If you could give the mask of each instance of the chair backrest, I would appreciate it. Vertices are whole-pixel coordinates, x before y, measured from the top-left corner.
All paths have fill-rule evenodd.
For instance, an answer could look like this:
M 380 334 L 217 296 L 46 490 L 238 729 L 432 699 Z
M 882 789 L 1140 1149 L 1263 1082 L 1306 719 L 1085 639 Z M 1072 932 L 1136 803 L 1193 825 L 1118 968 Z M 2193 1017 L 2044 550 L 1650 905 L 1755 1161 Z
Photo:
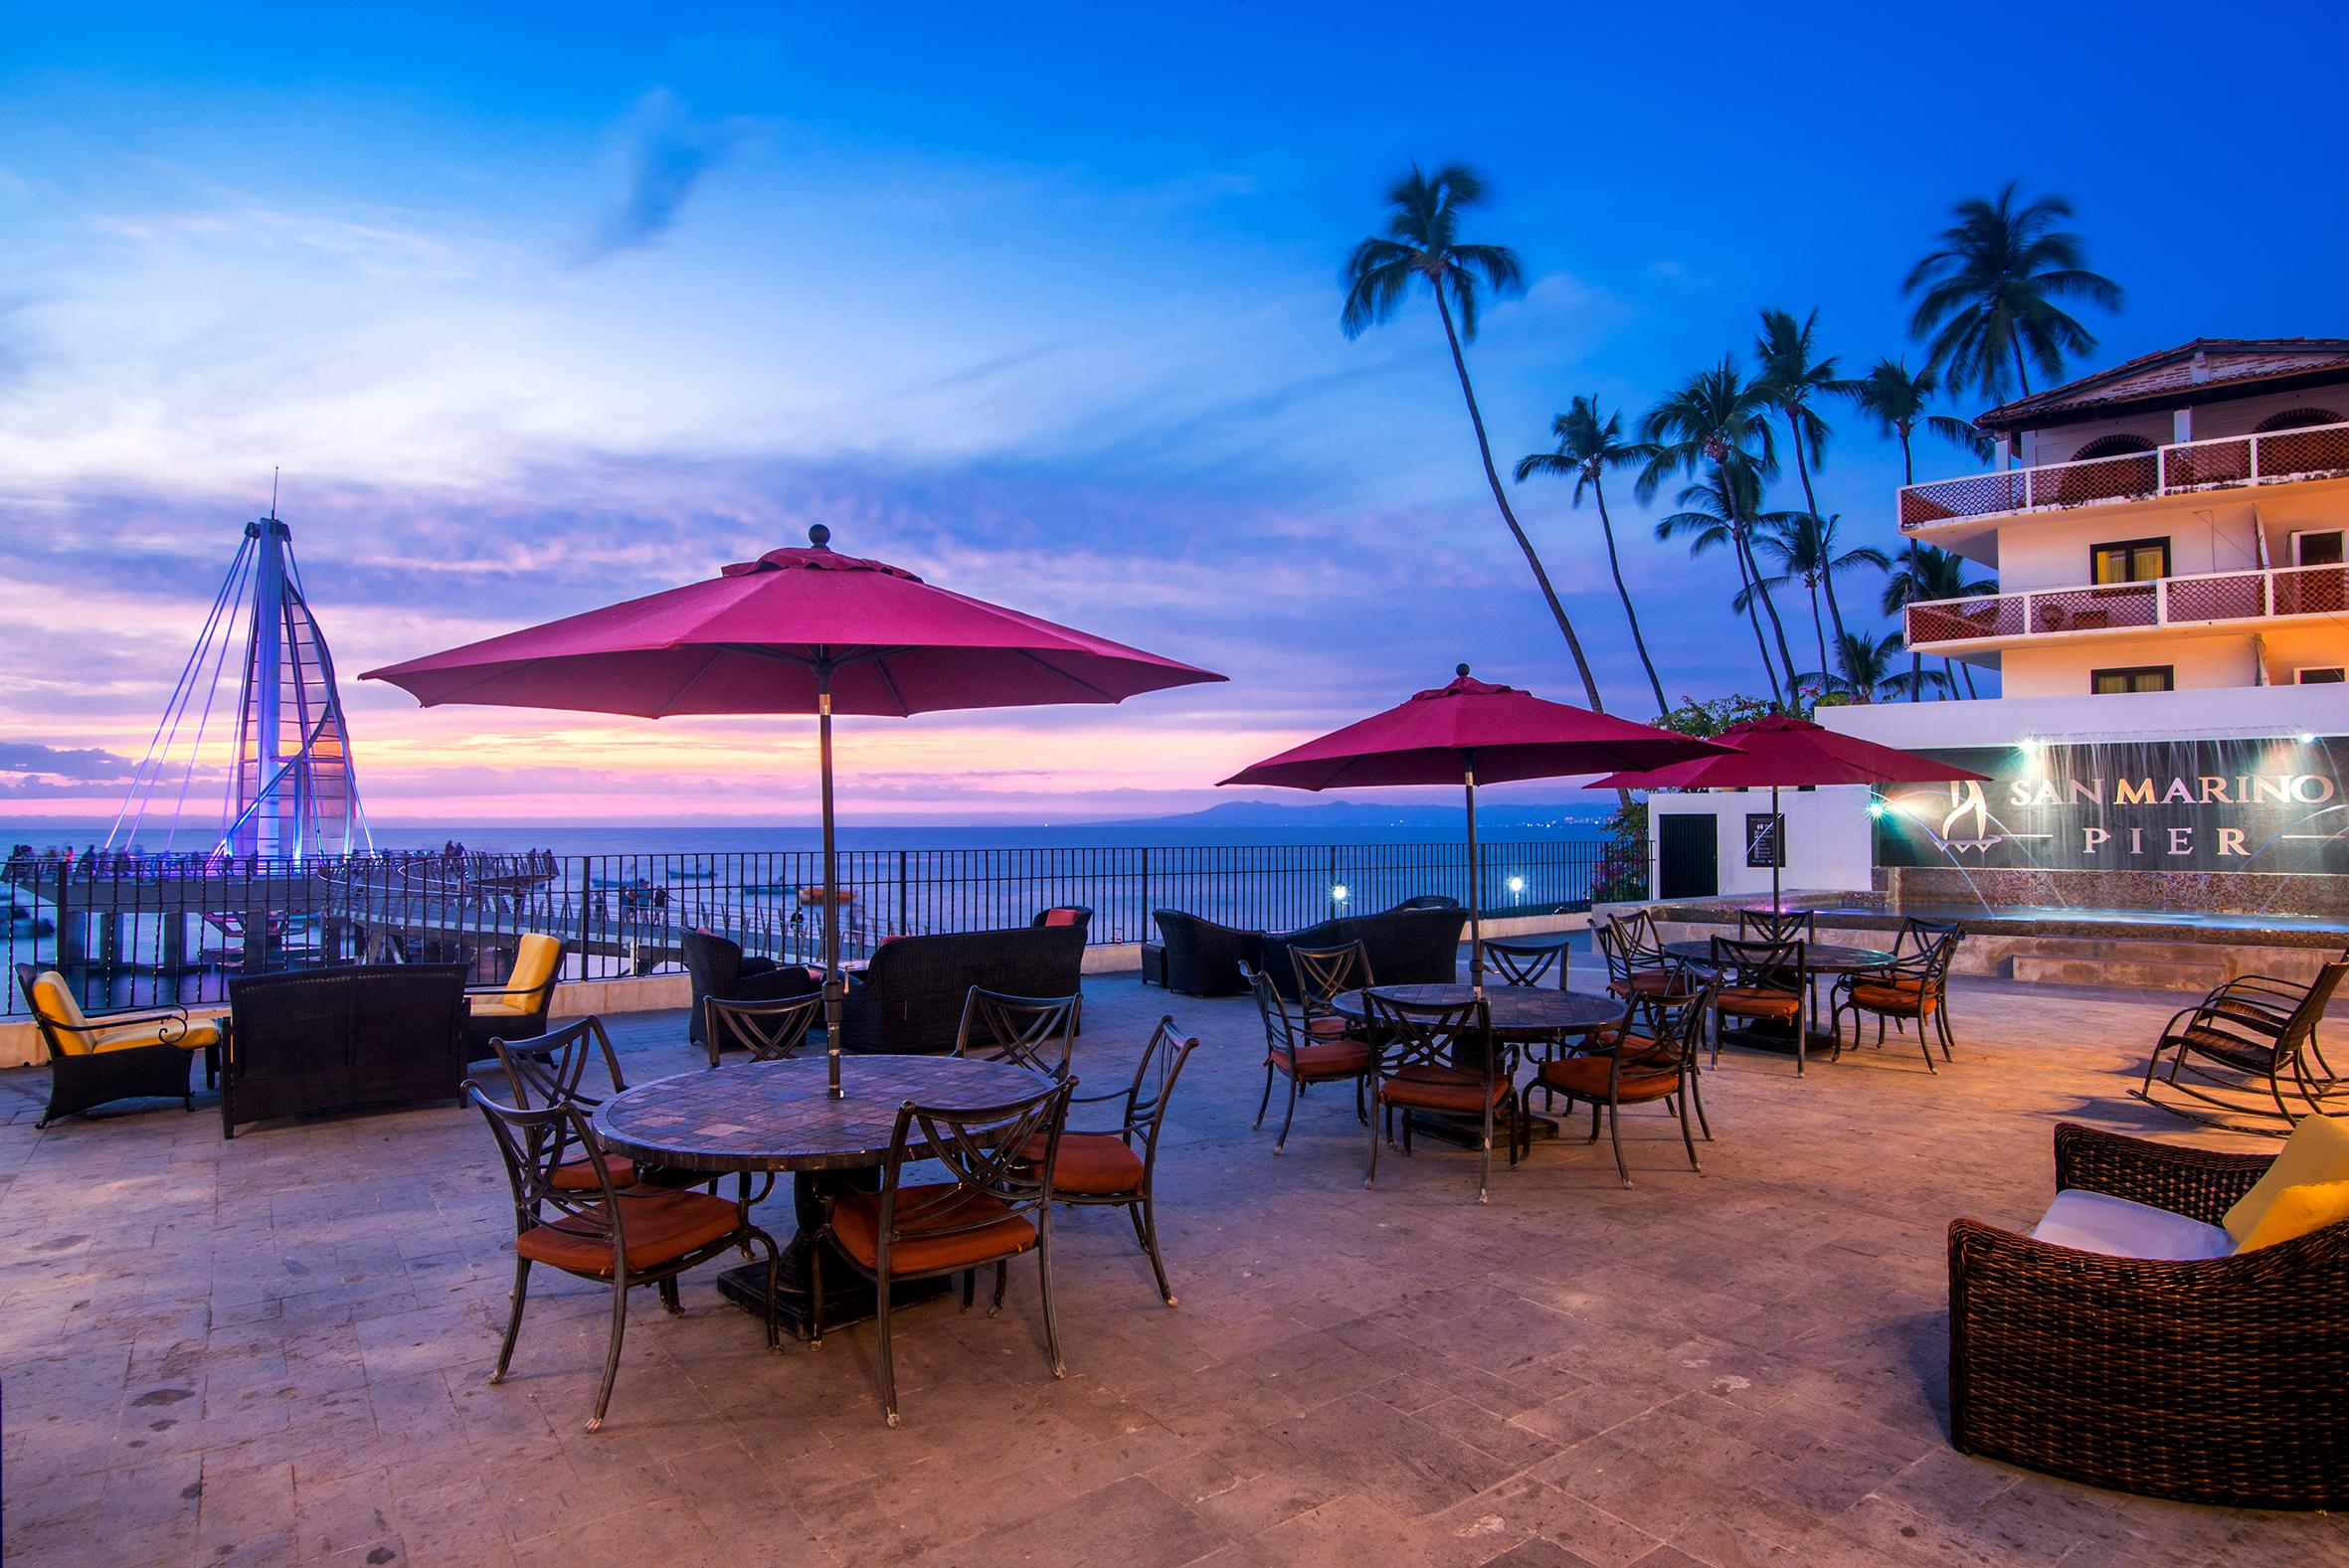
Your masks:
M 1537 986 L 1554 968 L 1559 990 L 1566 990 L 1568 974 L 1567 951 L 1563 943 L 1514 943 L 1507 940 L 1488 939 L 1482 944 L 1488 966 L 1500 974 L 1505 984 L 1512 986 Z
M 968 992 L 954 1050 L 955 1056 L 1009 1063 L 1059 1079 L 1066 1079 L 1082 997 L 1078 995 L 1051 997 L 1019 996 L 973 986 Z
M 1038 912 L 1031 918 L 1031 927 L 1052 927 L 1073 926 L 1089 931 L 1089 923 L 1094 911 L 1088 906 L 1054 906 Z
M 43 969 L 29 962 L 13 965 L 19 986 L 53 1057 L 89 1054 L 92 1043 L 90 1023 L 68 981 L 56 969 Z
M 1171 1014 L 1161 1017 L 1146 1045 L 1125 1098 L 1124 1124 L 1118 1132 L 1130 1145 L 1136 1136 L 1142 1137 L 1146 1170 L 1155 1157 L 1159 1134 L 1174 1086 L 1199 1039 L 1184 1035 Z
M 1482 1060 L 1487 1081 L 1492 1082 L 1500 1056 L 1491 1037 L 1489 1002 L 1481 994 L 1453 1003 L 1413 1003 L 1374 989 L 1365 993 L 1378 1077 L 1390 1077 L 1406 1068 L 1426 1066 L 1452 1068 L 1463 1062 Z
M 1067 1079 L 1015 1100 L 982 1108 L 925 1106 L 909 1100 L 899 1108 L 882 1176 L 878 1253 L 884 1273 L 890 1245 L 916 1229 L 926 1239 L 984 1228 L 1001 1221 L 1003 1209 L 972 1199 L 991 1197 L 1014 1213 L 1029 1212 L 1040 1233 L 1049 1222 L 1049 1194 L 1075 1079 Z M 908 1196 L 901 1178 L 908 1163 L 936 1162 L 951 1179 L 933 1186 L 926 1166 L 923 1185 Z
M 1785 911 L 1739 910 L 1739 939 L 1770 942 L 1817 941 L 1815 912 L 1806 910 Z
M 2298 1050 L 2315 1031 L 2335 993 L 2349 976 L 2349 960 L 2336 960 L 2323 965 L 2307 993 L 2283 1026 L 2277 1048 L 2280 1055 Z
M 625 1252 L 625 1232 L 611 1172 L 580 1106 L 565 1100 L 533 1107 L 511 1106 L 490 1098 L 472 1079 L 462 1083 L 463 1094 L 483 1115 L 506 1167 L 514 1203 L 517 1236 L 544 1224 L 557 1224 L 564 1232 L 603 1242 L 613 1250 L 616 1270 Z M 557 1169 L 582 1163 L 597 1177 L 595 1187 L 567 1187 L 558 1183 Z
M 1961 941 L 1966 931 L 1959 921 L 1941 921 L 1911 916 L 1903 919 L 1895 947 L 1896 954 L 1923 954 L 1929 952 L 1935 943 L 1945 937 Z
M 747 1001 L 704 997 L 705 1037 L 713 1066 L 717 1064 L 720 1050 L 742 1048 L 752 1061 L 786 1060 L 796 1057 L 822 1010 L 824 998 L 819 990 L 786 998 Z
M 1344 992 L 1375 985 L 1367 950 L 1358 940 L 1328 947 L 1303 947 L 1291 944 L 1287 950 L 1294 966 L 1300 997 L 1309 1016 L 1317 1012 L 1328 1013 L 1333 998 Z
M 1905 927 L 1897 941 L 1916 945 L 1909 953 L 1897 958 L 1890 972 L 1901 980 L 1917 982 L 1929 994 L 1939 997 L 1945 988 L 1947 976 L 1958 946 L 1964 935 L 1961 929 L 1951 927 L 1937 932 L 1919 932 L 1913 938 Z
M 1806 944 L 1800 940 L 1748 942 L 1715 936 L 1711 941 L 1713 970 L 1726 977 L 1727 984 L 1741 988 L 1770 988 L 1801 994 L 1807 987 Z
M 517 946 L 514 965 L 505 985 L 507 995 L 517 1000 L 534 1001 L 537 993 L 551 990 L 557 978 L 564 947 L 560 940 L 544 934 L 531 933 L 523 935 Z
M 586 1090 L 587 1071 L 592 1062 L 602 1065 L 614 1095 L 628 1088 L 616 1054 L 600 1019 L 592 1015 L 539 1036 L 513 1040 L 493 1039 L 489 1042 L 507 1076 L 515 1107 L 524 1109 L 561 1103 L 592 1107 L 602 1104 L 603 1096 Z
M 1301 1027 L 1293 1017 L 1270 975 L 1243 962 L 1239 966 L 1255 997 L 1263 1021 L 1268 1052 L 1293 1062 L 1296 1049 L 1302 1041 Z
M 1643 1035 L 1653 1042 L 1643 1053 L 1654 1066 L 1659 1055 L 1669 1059 L 1677 1072 L 1693 1062 L 1717 994 L 1726 982 L 1718 972 L 1693 979 L 1691 989 L 1636 995 L 1628 1002 L 1624 1024 L 1626 1031 Z

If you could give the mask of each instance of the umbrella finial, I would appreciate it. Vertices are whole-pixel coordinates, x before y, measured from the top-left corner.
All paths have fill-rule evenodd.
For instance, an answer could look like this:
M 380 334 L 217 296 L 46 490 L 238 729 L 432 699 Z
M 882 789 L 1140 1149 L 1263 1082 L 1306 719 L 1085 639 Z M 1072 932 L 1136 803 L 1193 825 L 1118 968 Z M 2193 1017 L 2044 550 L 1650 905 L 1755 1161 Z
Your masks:
M 810 527 L 809 536 L 812 546 L 816 549 L 828 549 L 830 534 L 828 527 L 819 523 Z
M 1464 661 L 1456 665 L 1456 675 L 1460 677 L 1467 677 L 1470 673 L 1470 665 Z

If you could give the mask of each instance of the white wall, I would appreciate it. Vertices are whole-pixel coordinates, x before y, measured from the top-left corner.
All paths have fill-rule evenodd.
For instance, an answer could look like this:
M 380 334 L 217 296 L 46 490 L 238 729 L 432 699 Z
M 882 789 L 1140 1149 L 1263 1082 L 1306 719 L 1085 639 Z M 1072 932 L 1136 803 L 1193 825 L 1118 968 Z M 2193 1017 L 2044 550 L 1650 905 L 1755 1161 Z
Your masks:
M 1786 818 L 1787 863 L 1779 875 L 1782 890 L 1865 891 L 1872 885 L 1872 836 L 1866 810 L 1868 790 L 1855 785 L 1807 790 L 1785 789 L 1779 793 L 1779 808 Z M 1772 808 L 1768 788 L 1679 793 L 1656 791 L 1649 796 L 1652 855 L 1661 841 L 1654 819 L 1673 814 L 1714 815 L 1719 897 L 1767 896 L 1771 883 L 1770 869 L 1745 866 L 1745 815 L 1766 813 Z M 1650 887 L 1657 888 L 1659 867 L 1652 865 Z
M 2002 592 L 2083 587 L 2093 582 L 2091 552 L 2096 545 L 2143 539 L 2168 539 L 2173 576 L 2252 570 L 2261 561 L 2256 537 L 2259 515 L 2252 499 L 2203 496 L 2191 507 L 2172 497 L 2156 502 L 2091 506 L 2064 512 L 2029 514 L 1999 528 L 1996 565 Z M 2220 492 L 2241 498 L 2245 492 Z
M 2255 686 L 2259 678 L 2259 662 L 2252 634 L 2195 635 L 2172 632 L 2141 637 L 2099 637 L 2061 640 L 2046 646 L 2028 645 L 2006 648 L 2001 655 L 2002 693 L 2008 697 L 2091 696 L 2090 677 L 2093 670 L 2165 665 L 2173 667 L 2175 687 L 2180 691 Z
M 1828 729 L 1906 750 L 2014 745 L 2026 738 L 2064 742 L 2138 740 L 2149 738 L 2327 736 L 2349 735 L 2349 686 L 2268 686 L 2231 690 L 2219 695 L 2204 691 L 1912 703 L 1884 703 L 1820 709 L 1817 720 Z

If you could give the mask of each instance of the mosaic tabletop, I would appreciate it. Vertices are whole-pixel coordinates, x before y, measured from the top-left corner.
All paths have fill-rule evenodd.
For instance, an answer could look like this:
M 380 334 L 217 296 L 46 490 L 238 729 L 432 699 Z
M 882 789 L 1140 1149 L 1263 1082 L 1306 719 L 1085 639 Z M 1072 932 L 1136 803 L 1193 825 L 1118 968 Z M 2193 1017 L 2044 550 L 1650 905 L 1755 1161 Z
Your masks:
M 1498 1035 L 1540 1034 L 1593 1028 L 1613 1023 L 1621 1017 L 1624 1004 L 1610 997 L 1532 986 L 1487 986 L 1486 991 L 1493 1031 Z M 1409 1004 L 1455 1006 L 1472 999 L 1473 988 L 1463 984 L 1413 984 L 1376 987 L 1378 994 Z M 1331 1004 L 1337 1012 L 1356 1020 L 1367 1017 L 1368 1007 L 1360 990 L 1340 993 Z
M 596 1131 L 612 1151 L 667 1167 L 711 1171 L 840 1169 L 880 1165 L 888 1151 L 899 1108 L 909 1100 L 931 1107 L 964 1110 L 1014 1102 L 1035 1093 L 1049 1082 L 1040 1075 L 1007 1064 L 942 1056 L 848 1055 L 840 1059 L 843 1099 L 828 1098 L 826 1060 L 821 1056 L 696 1070 L 638 1086 L 606 1102 L 594 1115 Z
M 1857 972 L 1885 967 L 1896 961 L 1893 954 L 1877 949 L 1805 942 L 1803 946 L 1806 966 L 1816 972 Z M 1693 962 L 1710 966 L 1713 959 L 1711 939 L 1672 942 L 1661 945 L 1664 954 Z

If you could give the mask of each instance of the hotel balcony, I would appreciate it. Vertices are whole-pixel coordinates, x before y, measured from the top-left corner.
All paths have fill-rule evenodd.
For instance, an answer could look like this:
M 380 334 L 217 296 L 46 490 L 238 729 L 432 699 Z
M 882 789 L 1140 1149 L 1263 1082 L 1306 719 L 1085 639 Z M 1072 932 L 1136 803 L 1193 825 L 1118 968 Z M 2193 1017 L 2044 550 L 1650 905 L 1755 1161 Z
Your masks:
M 1948 523 L 2290 481 L 2349 476 L 2349 423 L 2173 443 L 2138 452 L 1996 471 L 1905 486 L 1898 492 L 1898 522 L 1903 532 L 1926 530 Z
M 1905 638 L 1910 649 L 1937 654 L 1984 650 L 2055 637 L 2078 638 L 2169 627 L 2212 627 L 2288 621 L 2300 617 L 2339 617 L 2349 607 L 2349 567 L 2330 565 L 2173 577 L 2117 585 L 2071 587 L 1913 604 L 1905 608 Z

